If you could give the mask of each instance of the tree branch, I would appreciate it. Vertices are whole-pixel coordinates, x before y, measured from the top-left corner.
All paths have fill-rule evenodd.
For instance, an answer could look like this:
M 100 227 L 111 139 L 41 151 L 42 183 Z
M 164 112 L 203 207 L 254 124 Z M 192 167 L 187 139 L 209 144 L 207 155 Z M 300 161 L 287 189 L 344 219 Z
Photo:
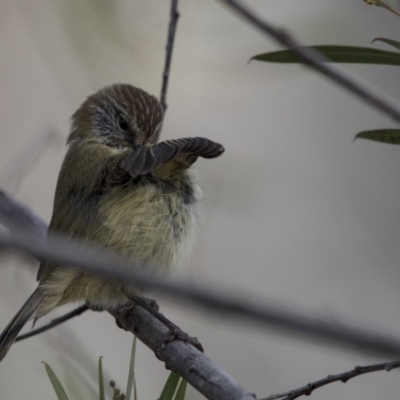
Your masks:
M 165 364 L 167 369 L 172 370 L 177 373 L 201 393 L 208 399 L 223 400 L 256 400 L 255 395 L 251 394 L 246 391 L 230 376 L 206 355 L 190 344 L 179 340 L 175 340 L 164 345 L 163 341 L 169 332 L 168 328 L 140 306 L 136 305 L 125 309 L 110 311 L 117 321 L 118 325 L 131 332 L 157 355 Z
M 304 62 L 308 66 L 324 75 L 337 84 L 351 92 L 374 108 L 379 110 L 388 115 L 398 122 L 400 121 L 400 107 L 392 101 L 376 94 L 370 89 L 339 69 L 330 66 L 326 64 L 329 60 L 315 50 L 303 46 L 285 31 L 277 28 L 261 18 L 256 14 L 246 7 L 240 1 L 234 0 L 219 0 L 234 10 L 244 19 L 267 35 L 271 37 L 284 46 L 294 51 Z
M 168 332 L 168 328 L 161 322 L 141 307 L 136 306 L 132 308 L 119 310 L 114 310 L 110 312 L 115 318 L 119 325 L 133 333 L 165 362 L 167 368 L 176 372 L 201 393 L 209 399 L 220 400 L 254 400 L 255 396 L 246 391 L 229 375 L 217 365 L 208 357 L 193 346 L 180 340 L 176 340 L 161 346 L 163 340 Z M 28 230 L 36 233 L 36 241 L 44 243 L 47 230 L 46 224 L 26 207 L 22 205 L 10 196 L 0 190 L 0 222 L 9 228 L 15 235 L 16 231 L 13 227 L 14 218 L 8 218 L 9 214 L 18 216 L 18 220 L 26 224 Z M 44 332 L 88 310 L 87 306 L 83 305 L 39 328 L 18 337 L 15 341 L 20 341 Z
M 54 319 L 49 323 L 27 333 L 21 335 L 16 338 L 15 342 L 17 342 L 34 336 L 51 329 L 75 317 L 80 315 L 85 312 L 89 309 L 87 305 L 83 305 L 58 318 Z
M 219 295 L 217 291 L 213 292 L 202 286 L 193 286 L 155 279 L 139 273 L 128 273 L 127 265 L 107 256 L 98 256 L 98 252 L 84 251 L 77 245 L 72 245 L 59 238 L 50 238 L 47 243 L 42 242 L 46 233 L 46 225 L 27 208 L 17 202 L 5 193 L 0 191 L 0 221 L 9 229 L 11 236 L 0 234 L 0 246 L 29 252 L 39 258 L 78 266 L 94 273 L 99 273 L 114 279 L 124 280 L 129 279 L 134 280 L 139 286 L 153 288 L 175 297 L 188 299 L 197 304 L 248 317 L 288 331 L 294 330 L 312 337 L 352 346 L 361 350 L 389 356 L 400 356 L 400 343 L 398 339 L 359 330 L 339 324 L 339 328 L 333 325 L 324 323 L 277 308 L 268 308 L 260 304 L 241 301 L 232 297 Z M 176 340 L 161 346 L 162 340 L 168 332 L 168 328 L 141 307 L 134 306 L 128 309 L 110 311 L 120 326 L 130 331 L 155 352 L 168 368 L 176 372 L 209 399 L 219 399 L 250 400 L 256 397 L 246 391 L 224 371 L 219 368 L 213 361 L 190 344 Z M 296 52 L 310 67 L 318 71 L 381 111 L 400 122 L 400 110 L 397 105 L 377 95 L 337 70 L 329 67 L 322 63 L 327 61 L 319 53 L 304 48 L 285 32 L 275 28 L 260 19 L 235 0 L 223 0 L 265 33 Z M 356 376 L 374 371 L 387 370 L 400 367 L 400 361 L 361 367 L 357 367 L 350 371 L 328 377 L 294 390 L 269 396 L 263 400 L 273 400 L 277 399 L 292 400 L 303 395 L 310 395 L 313 390 L 333 382 L 340 381 L 344 382 Z M 176 26 L 179 15 L 177 11 L 178 0 L 171 0 L 171 13 L 160 101 L 165 113 L 167 108 L 166 97 Z M 18 337 L 17 342 L 50 329 L 86 311 L 88 307 L 84 305 L 38 329 Z
M 400 361 L 396 361 L 394 362 L 390 362 L 377 364 L 366 366 L 357 366 L 353 369 L 339 374 L 333 375 L 329 375 L 325 378 L 317 381 L 311 382 L 306 385 L 299 388 L 293 390 L 280 393 L 269 396 L 260 400 L 274 400 L 278 399 L 289 400 L 293 400 L 299 397 L 304 395 L 308 396 L 316 389 L 334 382 L 340 381 L 344 383 L 353 378 L 367 373 L 385 370 L 386 371 L 390 371 L 393 369 L 400 367 Z
M 167 109 L 166 99 L 169 79 L 172 56 L 174 43 L 175 35 L 177 24 L 179 18 L 178 5 L 178 0 L 171 0 L 171 4 L 170 19 L 168 33 L 166 48 L 166 53 L 164 69 L 162 77 L 162 85 L 160 97 L 160 103 L 163 110 L 164 116 Z M 161 128 L 160 128 L 157 135 L 156 141 L 158 141 L 159 137 L 161 133 Z
M 137 269 L 132 269 L 132 265 L 121 261 L 100 249 L 96 249 L 80 245 L 76 242 L 67 241 L 55 236 L 48 237 L 45 244 L 39 235 L 34 236 L 26 233 L 33 230 L 27 227 L 23 232 L 13 228 L 13 236 L 0 233 L 0 247 L 27 252 L 38 258 L 61 264 L 68 268 L 72 265 L 83 269 L 88 272 L 123 282 L 130 281 L 135 282 L 136 287 L 154 289 L 172 298 L 182 300 L 207 309 L 208 313 L 212 311 L 223 314 L 225 318 L 231 316 L 240 316 L 261 323 L 269 329 L 274 329 L 296 338 L 301 334 L 303 339 L 322 342 L 337 346 L 350 348 L 361 352 L 394 359 L 400 358 L 400 338 L 371 330 L 358 328 L 343 321 L 332 323 L 324 322 L 300 312 L 293 306 L 288 309 L 275 305 L 270 301 L 250 301 L 250 294 L 244 294 L 240 297 L 235 297 L 230 291 L 198 284 L 177 281 L 149 275 L 141 271 L 140 265 L 136 265 Z M 28 213 L 26 220 L 36 223 L 38 219 L 32 217 L 32 213 Z M 18 206 L 17 202 L 13 201 L 9 205 Z M 19 212 L 23 213 L 28 209 L 22 208 Z M 0 211 L 0 224 L 2 215 Z

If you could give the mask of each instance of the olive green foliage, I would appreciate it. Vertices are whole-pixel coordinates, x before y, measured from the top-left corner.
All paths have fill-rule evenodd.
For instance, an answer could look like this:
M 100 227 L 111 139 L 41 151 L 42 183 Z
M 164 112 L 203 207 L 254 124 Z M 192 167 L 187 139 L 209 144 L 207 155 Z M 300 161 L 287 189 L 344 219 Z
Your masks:
M 399 4 L 398 0 L 364 0 L 364 2 L 370 5 L 373 5 L 385 8 L 398 16 L 400 16 L 400 11 Z
M 400 65 L 400 53 L 396 52 L 380 50 L 366 47 L 343 46 L 329 45 L 318 45 L 316 46 L 312 46 L 312 48 L 325 56 L 328 61 L 338 63 L 376 64 L 385 65 Z M 251 60 L 281 63 L 301 63 L 302 61 L 300 57 L 291 50 L 282 50 L 253 56 Z M 390 42 L 394 42 L 399 47 L 400 43 L 391 40 Z M 389 44 L 389 40 L 375 39 L 385 41 Z
M 133 400 L 138 400 L 134 372 L 136 351 L 136 337 L 134 337 L 131 354 L 126 395 L 117 387 L 115 381 L 110 381 L 109 384 L 112 390 L 112 395 L 111 400 L 131 400 L 133 392 Z M 187 384 L 185 380 L 181 379 L 180 376 L 173 372 L 171 372 L 165 384 L 161 394 L 158 400 L 184 400 L 185 398 Z M 57 396 L 57 400 L 70 400 L 60 381 L 50 366 L 46 363 L 44 363 L 46 371 Z M 102 359 L 104 358 L 100 356 L 98 364 L 99 390 L 99 400 L 105 400 L 107 399 L 104 382 Z
M 384 38 L 376 38 L 371 43 L 380 41 L 396 49 L 394 51 L 387 51 L 364 47 L 360 47 L 340 45 L 321 45 L 311 46 L 311 48 L 319 52 L 325 57 L 327 62 L 337 63 L 360 64 L 369 64 L 395 66 L 400 66 L 400 42 L 392 39 Z M 391 144 L 400 144 L 400 129 L 379 129 L 377 130 L 369 130 L 360 132 L 355 136 L 354 140 L 361 138 L 374 141 Z M 255 55 L 250 60 L 254 60 L 263 62 L 284 63 L 303 63 L 299 56 L 292 50 L 277 51 Z M 392 4 L 390 0 L 386 1 L 379 1 L 371 0 L 366 3 L 384 7 L 400 16 L 400 11 L 394 3 Z M 390 5 L 393 9 L 387 8 L 384 4 Z M 393 12 L 394 8 L 398 12 Z

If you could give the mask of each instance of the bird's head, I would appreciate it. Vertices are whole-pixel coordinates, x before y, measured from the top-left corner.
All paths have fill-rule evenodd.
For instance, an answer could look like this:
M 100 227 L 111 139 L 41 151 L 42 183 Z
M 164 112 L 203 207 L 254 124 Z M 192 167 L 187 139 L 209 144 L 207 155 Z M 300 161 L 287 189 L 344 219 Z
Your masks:
M 154 144 L 163 119 L 163 112 L 160 104 L 155 97 L 140 89 L 128 84 L 117 84 L 103 88 L 87 98 L 77 111 L 73 114 L 70 134 L 67 143 L 82 139 L 95 138 L 109 146 L 119 148 L 129 147 L 136 148 L 137 146 Z

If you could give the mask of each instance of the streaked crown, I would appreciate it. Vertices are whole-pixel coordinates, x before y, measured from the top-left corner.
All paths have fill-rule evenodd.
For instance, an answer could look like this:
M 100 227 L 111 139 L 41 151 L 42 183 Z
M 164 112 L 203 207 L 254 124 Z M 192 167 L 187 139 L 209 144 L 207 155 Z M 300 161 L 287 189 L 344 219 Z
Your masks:
M 94 94 L 88 97 L 78 110 L 72 115 L 72 121 L 71 132 L 67 142 L 69 143 L 77 139 L 81 139 L 93 137 L 97 137 L 107 145 L 120 147 L 129 144 L 130 146 L 154 143 L 155 138 L 158 130 L 161 126 L 163 116 L 163 112 L 160 104 L 157 98 L 140 89 L 128 84 L 116 84 L 103 88 Z

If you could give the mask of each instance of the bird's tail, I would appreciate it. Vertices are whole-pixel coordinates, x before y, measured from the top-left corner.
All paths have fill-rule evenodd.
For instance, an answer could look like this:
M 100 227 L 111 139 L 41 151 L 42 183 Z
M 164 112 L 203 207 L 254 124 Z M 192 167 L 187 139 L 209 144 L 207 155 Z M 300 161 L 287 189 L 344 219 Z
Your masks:
M 37 288 L 33 293 L 28 299 L 19 311 L 6 327 L 2 333 L 0 337 L 0 361 L 5 357 L 9 349 L 15 340 L 18 334 L 23 327 L 26 323 L 33 315 L 35 311 L 43 300 L 43 296 Z

